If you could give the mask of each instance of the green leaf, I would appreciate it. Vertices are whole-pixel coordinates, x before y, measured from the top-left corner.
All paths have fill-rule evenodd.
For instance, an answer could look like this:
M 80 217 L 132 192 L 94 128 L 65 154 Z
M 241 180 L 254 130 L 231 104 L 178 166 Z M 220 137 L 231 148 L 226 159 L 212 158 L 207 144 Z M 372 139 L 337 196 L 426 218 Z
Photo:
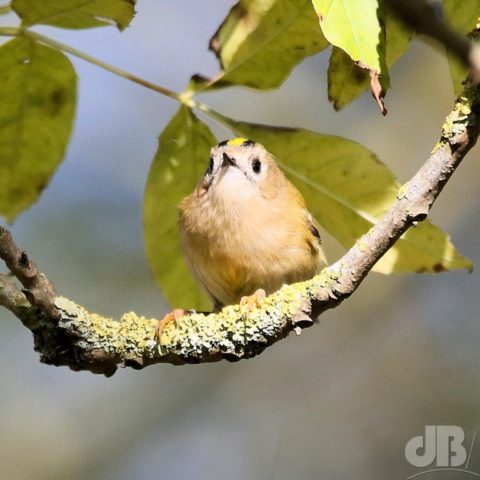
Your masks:
M 379 0 L 312 0 L 315 9 L 320 19 L 320 24 L 326 39 L 333 45 L 343 50 L 356 62 L 363 68 L 374 71 L 381 75 L 384 82 L 388 82 L 388 71 L 385 60 L 385 36 L 379 19 L 384 13 L 379 6 Z
M 173 306 L 205 310 L 212 307 L 206 295 L 201 291 L 193 279 L 182 256 L 178 228 L 178 217 L 177 206 L 181 200 L 192 192 L 203 176 L 209 160 L 211 146 L 218 143 L 206 125 L 199 120 L 188 108 L 182 106 L 160 136 L 158 149 L 152 163 L 147 182 L 144 199 L 144 234 L 147 256 L 157 282 L 167 299 Z
M 43 24 L 72 29 L 80 29 L 104 26 L 115 24 L 119 30 L 125 29 L 131 21 L 135 13 L 135 0 L 38 0 L 12 0 L 12 7 L 21 18 L 23 26 L 28 26 L 36 24 Z
M 64 54 L 23 37 L 19 37 L 0 46 L 0 213 L 10 221 L 36 201 L 57 167 L 63 158 L 71 131 L 74 116 L 76 95 L 76 75 L 73 66 Z
M 369 73 L 355 64 L 351 59 L 344 51 L 337 47 L 333 47 L 330 59 L 328 71 L 328 90 L 329 100 L 333 103 L 335 110 L 340 110 L 362 94 L 370 86 L 370 80 Z M 386 63 L 389 68 L 400 59 L 409 47 L 414 34 L 412 30 L 408 29 L 404 24 L 391 15 L 387 15 L 386 20 Z M 388 85 L 384 85 L 385 91 Z
M 278 160 L 287 175 L 305 197 L 310 210 L 322 226 L 344 246 L 348 248 L 374 225 L 395 200 L 399 189 L 399 184 L 392 173 L 370 150 L 359 144 L 340 137 L 325 135 L 302 129 L 291 129 L 232 121 L 232 129 L 237 133 L 263 144 Z M 471 262 L 457 252 L 446 234 L 426 220 L 415 228 L 409 230 L 384 256 L 373 269 L 380 273 L 435 272 L 472 267 Z
M 480 17 L 480 0 L 444 0 L 443 5 L 444 15 L 447 22 L 456 30 L 461 34 L 466 35 L 473 30 Z M 463 90 L 462 82 L 466 79 L 468 72 L 468 68 L 453 54 L 447 53 L 452 79 L 454 86 L 455 94 L 460 95 Z
M 294 67 L 306 57 L 323 50 L 328 44 L 324 38 L 319 27 L 317 18 L 309 0 L 298 0 L 294 2 L 290 0 L 240 0 L 232 9 L 210 42 L 210 48 L 215 52 L 222 66 L 222 72 L 211 80 L 198 76 L 193 77 L 190 87 L 191 91 L 235 85 L 240 85 L 258 89 L 272 89 L 282 84 Z

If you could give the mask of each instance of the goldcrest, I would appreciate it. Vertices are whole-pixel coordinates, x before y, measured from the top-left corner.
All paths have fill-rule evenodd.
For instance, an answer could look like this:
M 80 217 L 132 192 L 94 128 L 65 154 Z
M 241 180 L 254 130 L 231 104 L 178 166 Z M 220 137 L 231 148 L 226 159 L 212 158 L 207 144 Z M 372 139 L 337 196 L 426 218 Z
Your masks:
M 182 246 L 186 261 L 195 278 L 213 300 L 215 311 L 226 305 L 239 303 L 244 298 L 258 293 L 271 294 L 283 285 L 312 278 L 326 263 L 318 230 L 301 194 L 283 174 L 272 155 L 261 144 L 242 138 L 237 138 L 222 142 L 212 148 L 208 168 L 204 176 L 192 194 L 185 198 L 179 205 L 179 224 Z

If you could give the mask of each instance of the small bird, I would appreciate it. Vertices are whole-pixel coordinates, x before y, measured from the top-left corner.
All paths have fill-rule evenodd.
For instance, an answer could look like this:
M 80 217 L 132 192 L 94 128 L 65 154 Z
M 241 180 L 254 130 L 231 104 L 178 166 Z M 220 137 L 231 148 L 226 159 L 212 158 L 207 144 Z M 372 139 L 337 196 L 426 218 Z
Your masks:
M 220 143 L 212 148 L 207 171 L 193 193 L 182 200 L 179 206 L 179 225 L 182 247 L 187 264 L 198 282 L 212 299 L 216 312 L 226 305 L 240 303 L 250 305 L 284 285 L 312 278 L 326 263 L 319 232 L 301 194 L 285 176 L 278 166 L 273 156 L 261 145 L 245 138 L 236 138 Z M 158 339 L 167 321 L 176 320 L 186 312 L 178 309 L 166 315 L 159 323 Z

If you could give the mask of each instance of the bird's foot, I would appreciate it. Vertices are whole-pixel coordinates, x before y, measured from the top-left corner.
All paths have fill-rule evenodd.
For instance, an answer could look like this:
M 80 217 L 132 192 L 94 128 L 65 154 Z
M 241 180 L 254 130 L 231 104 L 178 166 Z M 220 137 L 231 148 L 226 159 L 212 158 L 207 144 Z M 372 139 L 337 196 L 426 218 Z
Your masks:
M 245 296 L 241 297 L 240 303 L 240 307 L 242 311 L 247 312 L 251 312 L 254 308 L 258 308 L 263 300 L 267 297 L 266 293 L 264 289 L 257 289 L 253 294 L 249 296 Z
M 182 309 L 175 309 L 168 313 L 160 320 L 159 320 L 155 329 L 155 340 L 160 344 L 161 337 L 164 331 L 166 326 L 171 322 L 175 322 L 175 326 L 180 318 L 190 312 L 186 310 Z

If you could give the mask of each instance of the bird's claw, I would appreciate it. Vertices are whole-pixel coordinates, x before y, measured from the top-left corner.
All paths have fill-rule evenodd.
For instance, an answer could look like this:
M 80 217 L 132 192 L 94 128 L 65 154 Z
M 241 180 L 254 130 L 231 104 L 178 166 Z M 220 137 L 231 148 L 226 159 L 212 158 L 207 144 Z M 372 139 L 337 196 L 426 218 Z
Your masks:
M 261 303 L 266 297 L 266 293 L 264 289 L 257 289 L 252 295 L 248 296 L 242 296 L 240 302 L 240 306 L 241 310 L 246 312 L 250 312 L 254 309 L 260 307 Z
M 155 329 L 155 340 L 160 344 L 161 337 L 164 331 L 166 326 L 171 322 L 175 322 L 177 325 L 178 320 L 183 316 L 189 312 L 183 309 L 175 309 L 168 313 L 160 320 L 159 320 Z

